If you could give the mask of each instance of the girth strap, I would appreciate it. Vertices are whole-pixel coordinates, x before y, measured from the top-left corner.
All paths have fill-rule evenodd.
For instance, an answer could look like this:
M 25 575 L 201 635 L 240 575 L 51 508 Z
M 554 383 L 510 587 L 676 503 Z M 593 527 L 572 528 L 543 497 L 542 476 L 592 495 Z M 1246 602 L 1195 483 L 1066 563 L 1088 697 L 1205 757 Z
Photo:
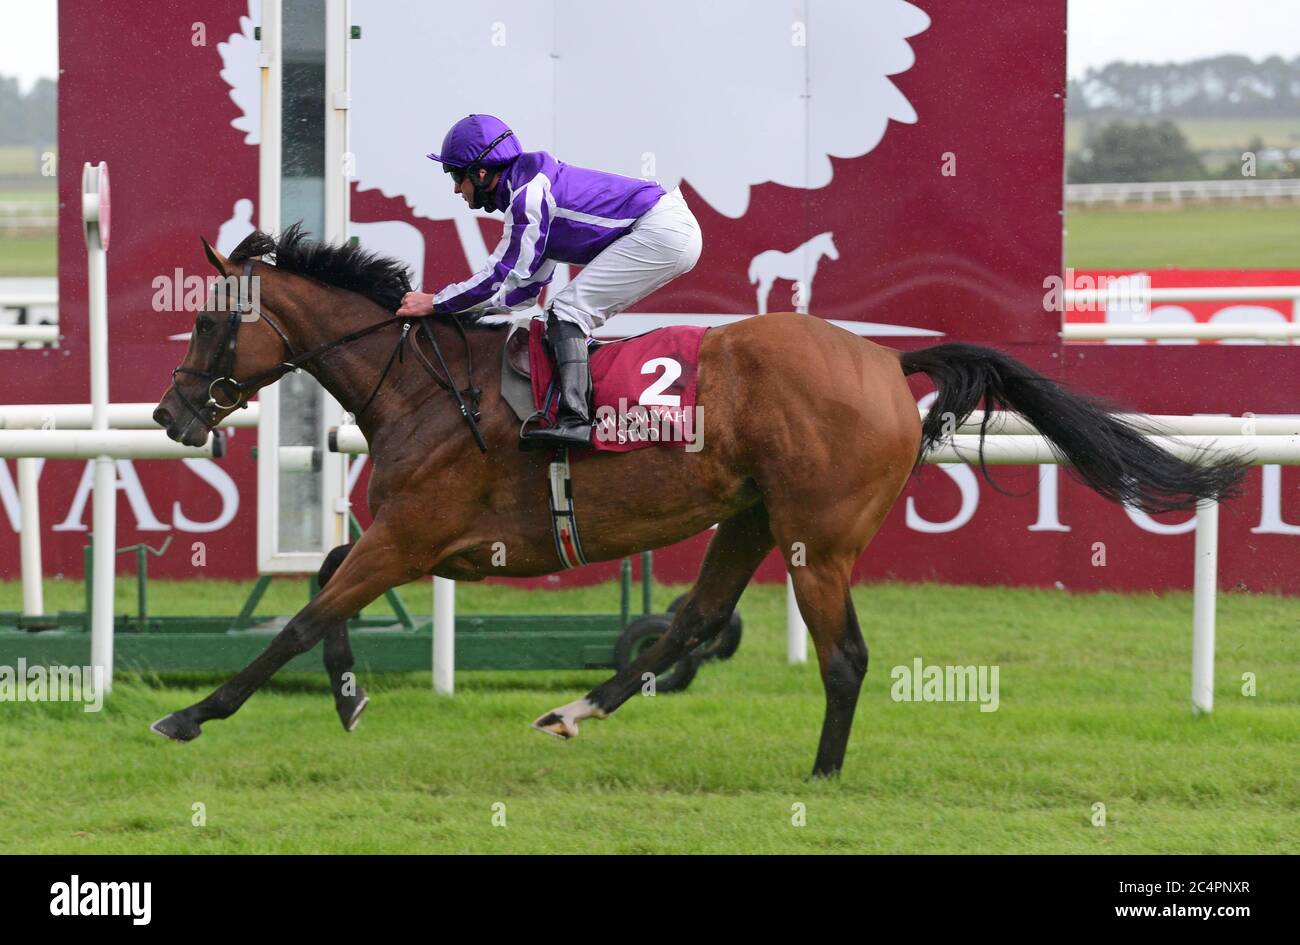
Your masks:
M 553 534 L 558 557 L 563 567 L 571 568 L 588 563 L 581 546 L 573 501 L 573 495 L 568 448 L 559 448 L 555 461 L 549 464 L 548 476 L 549 486 L 549 502 Z

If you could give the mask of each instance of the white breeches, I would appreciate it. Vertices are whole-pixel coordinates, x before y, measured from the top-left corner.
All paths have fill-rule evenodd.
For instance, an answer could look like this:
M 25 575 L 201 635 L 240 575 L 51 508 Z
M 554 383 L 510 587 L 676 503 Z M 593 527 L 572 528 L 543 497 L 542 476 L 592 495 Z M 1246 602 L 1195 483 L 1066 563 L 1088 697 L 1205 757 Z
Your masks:
M 702 240 L 699 224 L 678 189 L 666 194 L 632 226 L 630 231 L 605 248 L 547 303 L 557 317 L 580 326 L 588 336 L 612 317 L 693 268 L 701 254 Z

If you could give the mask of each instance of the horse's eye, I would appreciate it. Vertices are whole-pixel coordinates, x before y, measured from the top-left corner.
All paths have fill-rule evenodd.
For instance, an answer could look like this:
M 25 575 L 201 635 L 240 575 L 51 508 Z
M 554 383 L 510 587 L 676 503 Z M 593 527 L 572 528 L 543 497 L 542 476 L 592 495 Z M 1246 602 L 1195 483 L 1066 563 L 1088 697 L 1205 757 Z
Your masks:
M 201 318 L 197 320 L 196 326 L 196 330 L 199 335 L 205 335 L 211 331 L 213 327 L 213 323 L 211 319 L 205 318 Z

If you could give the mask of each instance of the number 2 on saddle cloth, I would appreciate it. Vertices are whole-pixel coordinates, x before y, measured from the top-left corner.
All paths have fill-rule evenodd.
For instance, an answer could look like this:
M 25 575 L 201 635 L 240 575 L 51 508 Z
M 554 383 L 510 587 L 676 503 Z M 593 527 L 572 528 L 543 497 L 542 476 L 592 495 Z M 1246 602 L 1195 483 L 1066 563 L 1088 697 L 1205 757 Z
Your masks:
M 591 447 L 594 452 L 625 452 L 660 444 L 696 453 L 703 446 L 702 411 L 696 402 L 699 353 L 706 327 L 674 325 L 615 342 L 596 345 L 591 350 L 593 428 Z M 530 380 L 534 407 L 547 423 L 553 423 L 559 410 L 554 364 L 544 340 L 544 322 L 532 320 L 529 339 Z M 585 452 L 577 451 L 572 458 L 578 460 Z

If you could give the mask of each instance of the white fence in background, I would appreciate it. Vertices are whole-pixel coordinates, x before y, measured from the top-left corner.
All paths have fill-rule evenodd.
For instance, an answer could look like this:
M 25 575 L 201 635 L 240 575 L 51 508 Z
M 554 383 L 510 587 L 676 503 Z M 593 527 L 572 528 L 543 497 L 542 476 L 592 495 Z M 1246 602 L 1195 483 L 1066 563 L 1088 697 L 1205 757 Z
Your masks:
M 57 344 L 59 338 L 57 305 L 58 301 L 57 291 L 41 289 L 40 285 L 54 280 L 22 279 L 5 279 L 0 282 L 6 288 L 0 288 L 0 348 L 8 348 L 23 344 L 34 346 L 45 344 Z M 19 289 L 9 289 L 13 285 L 24 286 Z
M 1191 202 L 1229 200 L 1263 200 L 1267 201 L 1300 200 L 1300 179 L 1271 179 L 1244 178 L 1229 180 L 1068 184 L 1065 188 L 1066 205 L 1081 205 L 1089 207 L 1105 203 L 1117 206 Z
M 0 405 L 0 457 L 17 459 L 18 495 L 21 513 L 20 544 L 24 615 L 43 614 L 43 575 L 40 550 L 40 520 L 37 461 L 46 458 L 92 458 L 105 453 L 120 459 L 219 457 L 223 442 L 214 436 L 202 447 L 187 447 L 169 440 L 152 418 L 156 403 L 111 403 L 107 405 L 108 430 L 92 431 L 94 404 L 52 404 Z M 224 420 L 221 427 L 256 427 L 261 406 L 255 401 Z
M 57 201 L 52 198 L 48 200 L 34 200 L 0 201 L 0 234 L 9 235 L 19 232 L 52 232 L 57 229 L 58 213 Z

